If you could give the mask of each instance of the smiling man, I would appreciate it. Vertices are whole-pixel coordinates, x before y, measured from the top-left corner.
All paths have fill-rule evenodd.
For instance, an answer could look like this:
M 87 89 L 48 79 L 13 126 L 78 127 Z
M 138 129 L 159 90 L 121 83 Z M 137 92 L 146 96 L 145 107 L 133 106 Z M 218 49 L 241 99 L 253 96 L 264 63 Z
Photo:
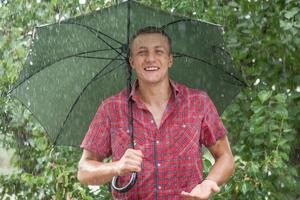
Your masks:
M 111 181 L 114 176 L 120 176 L 119 183 L 127 184 L 131 172 L 138 172 L 138 180 L 132 189 L 125 193 L 112 192 L 115 199 L 207 199 L 215 192 L 220 192 L 219 185 L 225 183 L 234 172 L 234 159 L 226 136 L 227 132 L 217 113 L 215 106 L 205 92 L 189 88 L 170 79 L 168 71 L 173 62 L 173 56 L 171 52 L 171 40 L 161 29 L 153 27 L 147 27 L 140 30 L 133 36 L 130 46 L 131 51 L 129 60 L 131 67 L 136 71 L 137 79 L 130 94 L 126 88 L 118 94 L 107 99 L 101 104 L 82 143 L 83 154 L 79 164 L 78 178 L 83 183 L 94 185 L 102 184 Z M 202 152 L 202 145 L 206 146 L 215 158 L 215 162 L 207 177 L 203 177 Z M 130 148 L 130 140 L 128 113 L 128 101 L 132 101 L 135 149 Z M 112 156 L 113 162 L 109 163 L 102 162 L 104 158 Z

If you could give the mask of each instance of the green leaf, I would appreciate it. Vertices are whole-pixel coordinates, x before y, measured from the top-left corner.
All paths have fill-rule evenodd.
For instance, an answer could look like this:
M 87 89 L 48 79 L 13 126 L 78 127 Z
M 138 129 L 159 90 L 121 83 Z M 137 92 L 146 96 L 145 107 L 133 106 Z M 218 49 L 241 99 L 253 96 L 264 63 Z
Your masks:
M 242 193 L 245 194 L 246 194 L 247 190 L 247 185 L 244 181 L 241 188 Z
M 275 94 L 274 98 L 277 102 L 281 103 L 285 103 L 287 99 L 287 96 L 285 94 L 281 93 L 276 95 Z
M 274 112 L 276 117 L 280 119 L 288 119 L 288 111 L 285 107 L 281 106 L 277 106 L 276 108 L 275 106 Z
M 291 10 L 286 12 L 284 16 L 288 19 L 290 19 L 296 15 L 299 11 L 300 9 L 297 7 L 292 8 Z
M 265 90 L 261 91 L 258 93 L 258 97 L 261 102 L 262 103 L 266 102 L 272 95 L 272 91 L 268 91 Z

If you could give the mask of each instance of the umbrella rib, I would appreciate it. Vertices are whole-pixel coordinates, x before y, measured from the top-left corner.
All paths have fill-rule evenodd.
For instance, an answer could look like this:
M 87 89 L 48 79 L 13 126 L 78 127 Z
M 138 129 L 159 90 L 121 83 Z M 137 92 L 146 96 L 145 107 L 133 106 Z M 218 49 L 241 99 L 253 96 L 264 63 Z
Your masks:
M 124 55 L 115 48 L 112 46 L 101 37 L 98 34 L 104 35 L 105 36 L 114 41 L 115 41 L 120 44 L 123 45 L 122 43 L 114 39 L 100 31 L 98 31 L 98 30 L 86 25 L 77 23 L 73 23 L 67 22 L 69 23 L 63 23 L 66 24 L 71 24 L 81 26 L 88 29 L 90 32 L 95 33 L 96 37 L 99 39 L 112 49 L 120 55 L 125 58 L 127 58 Z
M 119 41 L 102 32 L 94 28 L 87 25 L 77 23 L 73 22 L 61 22 L 61 24 L 69 24 L 81 26 L 87 28 L 88 30 L 92 30 L 100 34 L 105 36 L 110 39 L 122 45 L 124 45 Z
M 98 59 L 105 60 L 125 60 L 121 58 L 118 59 L 110 58 L 101 57 L 93 56 L 77 56 L 75 57 L 84 58 Z
M 162 26 L 161 25 L 161 29 L 165 29 L 166 27 L 179 22 L 186 21 L 195 21 L 197 20 L 187 19 L 178 19 L 180 20 L 173 21 L 169 23 Z
M 8 93 L 8 94 L 12 92 L 15 89 L 33 76 L 35 75 L 46 68 L 52 66 L 54 64 L 66 59 L 73 57 L 77 57 L 90 58 L 87 56 L 85 57 L 80 55 L 91 53 L 102 51 L 110 50 L 112 49 L 101 49 L 99 50 L 94 50 L 90 51 L 82 52 L 75 54 L 66 56 L 53 61 L 52 63 L 48 63 L 40 68 L 35 72 L 31 74 L 16 85 L 12 87 L 12 88 Z M 114 60 L 117 58 L 102 58 L 98 57 L 97 59 L 110 60 Z M 90 57 L 93 58 L 97 58 L 95 57 Z M 124 59 L 119 59 L 122 60 Z M 117 60 L 119 60 L 118 58 Z
M 248 85 L 245 83 L 237 77 L 234 75 L 224 70 L 217 67 L 211 63 L 203 59 L 187 55 L 180 53 L 176 53 L 175 51 L 174 55 L 175 53 L 174 57 L 185 57 L 194 59 L 200 61 L 214 67 L 216 67 L 214 68 L 223 72 L 229 76 L 232 77 L 240 83 L 239 85 L 246 86 Z M 236 85 L 238 84 L 233 84 L 235 85 Z M 234 83 L 230 83 L 232 84 Z
M 89 82 L 82 90 L 72 105 L 70 110 L 67 115 L 59 132 L 54 141 L 53 146 L 57 144 L 58 139 L 62 132 L 62 126 L 63 128 L 65 124 L 74 108 L 77 103 L 84 92 L 88 87 L 91 83 L 98 79 L 100 77 L 96 77 L 98 76 L 106 69 L 115 61 L 116 61 L 119 56 L 120 55 L 117 55 L 114 60 L 112 60 L 101 69 Z M 116 67 L 107 72 L 105 75 L 111 72 L 124 64 L 126 62 L 123 62 Z
M 165 29 L 167 26 L 180 22 L 184 21 L 197 22 L 197 23 L 202 22 L 200 21 L 202 20 L 188 19 L 178 19 L 180 20 L 176 20 L 169 23 L 161 26 L 161 29 Z M 201 21 L 204 22 L 211 25 L 222 27 L 221 25 L 217 24 L 209 23 L 209 22 Z

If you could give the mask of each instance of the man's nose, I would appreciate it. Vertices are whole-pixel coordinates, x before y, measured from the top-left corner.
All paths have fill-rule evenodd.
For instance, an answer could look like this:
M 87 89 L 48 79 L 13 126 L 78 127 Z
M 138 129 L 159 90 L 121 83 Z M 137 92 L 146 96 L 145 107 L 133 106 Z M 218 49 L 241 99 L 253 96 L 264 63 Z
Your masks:
M 151 52 L 149 52 L 146 58 L 146 61 L 149 62 L 154 62 L 155 60 L 155 54 Z

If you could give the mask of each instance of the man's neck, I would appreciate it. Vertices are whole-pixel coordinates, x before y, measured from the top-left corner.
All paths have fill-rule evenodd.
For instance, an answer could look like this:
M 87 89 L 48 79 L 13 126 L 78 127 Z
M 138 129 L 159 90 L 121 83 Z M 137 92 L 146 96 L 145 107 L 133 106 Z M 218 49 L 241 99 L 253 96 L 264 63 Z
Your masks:
M 163 105 L 168 102 L 172 92 L 172 88 L 171 88 L 169 80 L 168 80 L 155 84 L 147 84 L 140 82 L 142 83 L 139 82 L 137 93 L 139 97 L 146 105 L 153 106 L 159 106 Z

